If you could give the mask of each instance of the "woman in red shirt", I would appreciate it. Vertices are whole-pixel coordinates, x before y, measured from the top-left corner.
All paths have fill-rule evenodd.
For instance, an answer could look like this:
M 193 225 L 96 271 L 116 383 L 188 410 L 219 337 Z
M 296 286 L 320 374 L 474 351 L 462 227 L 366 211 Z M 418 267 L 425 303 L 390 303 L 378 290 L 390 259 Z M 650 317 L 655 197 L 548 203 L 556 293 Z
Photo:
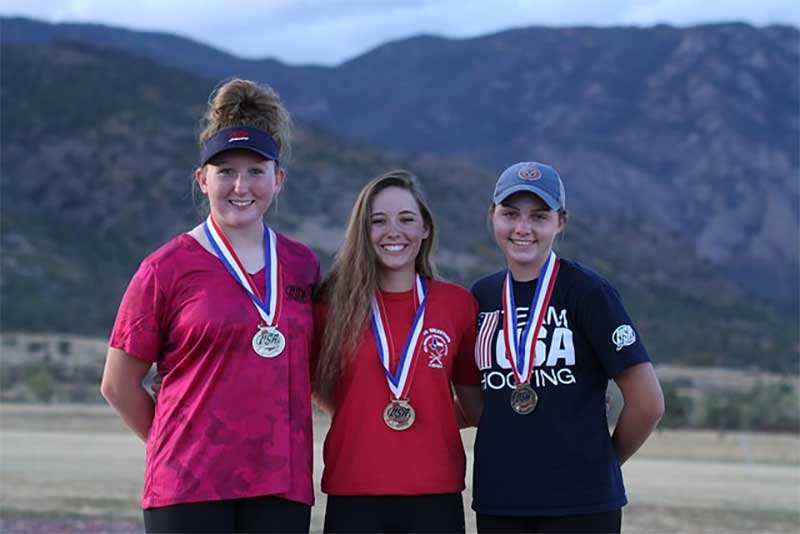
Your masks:
M 433 218 L 412 174 L 395 170 L 374 179 L 362 189 L 351 212 L 345 239 L 319 292 L 320 305 L 315 306 L 316 323 L 322 341 L 316 370 L 315 393 L 321 405 L 332 414 L 332 423 L 325 441 L 322 489 L 327 495 L 325 532 L 464 532 L 464 517 L 461 494 L 464 487 L 465 457 L 459 432 L 458 407 L 453 403 L 452 386 L 466 405 L 480 395 L 478 371 L 473 361 L 476 305 L 468 290 L 438 279 L 431 259 L 436 230 Z

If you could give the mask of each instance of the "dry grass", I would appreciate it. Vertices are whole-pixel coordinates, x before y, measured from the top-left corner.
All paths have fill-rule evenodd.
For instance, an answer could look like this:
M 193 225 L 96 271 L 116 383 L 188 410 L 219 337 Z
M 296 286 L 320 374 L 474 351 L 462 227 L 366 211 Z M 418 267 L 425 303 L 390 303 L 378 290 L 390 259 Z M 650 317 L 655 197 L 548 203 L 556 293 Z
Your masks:
M 725 434 L 681 431 L 657 433 L 624 469 L 630 503 L 624 512 L 624 531 L 628 533 L 661 532 L 719 532 L 742 531 L 798 532 L 800 524 L 800 437 L 783 435 Z M 139 501 L 143 467 L 144 446 L 122 426 L 109 408 L 102 406 L 58 406 L 0 405 L 0 471 L 2 512 L 6 517 L 23 515 L 52 516 L 76 515 L 140 521 Z M 315 427 L 317 431 L 316 458 L 320 458 L 327 418 L 318 414 Z M 325 498 L 320 494 L 312 516 L 312 529 L 318 532 L 321 528 Z M 464 442 L 470 455 L 475 431 L 463 431 Z M 468 531 L 474 531 L 474 515 L 467 511 Z M 318 483 L 322 468 L 318 460 L 315 476 Z M 465 493 L 467 510 L 471 499 L 469 487 Z
M 699 430 L 673 430 L 669 431 L 656 431 L 636 455 L 641 458 L 671 460 L 729 462 L 800 465 L 800 436 L 788 434 L 773 434 L 737 432 L 723 432 Z

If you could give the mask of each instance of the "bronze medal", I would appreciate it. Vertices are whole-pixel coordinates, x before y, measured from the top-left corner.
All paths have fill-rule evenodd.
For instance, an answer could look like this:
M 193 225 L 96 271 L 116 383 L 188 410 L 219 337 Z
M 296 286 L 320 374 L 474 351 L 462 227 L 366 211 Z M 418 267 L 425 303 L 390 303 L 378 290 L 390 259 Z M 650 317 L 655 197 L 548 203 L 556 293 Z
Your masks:
M 502 289 L 503 334 L 505 345 L 505 352 L 511 366 L 516 386 L 510 395 L 510 405 L 516 414 L 527 415 L 534 411 L 538 404 L 538 396 L 530 384 L 536 360 L 536 350 L 537 340 L 548 309 L 548 305 L 554 288 L 559 267 L 559 258 L 551 251 L 539 271 L 534 295 L 529 308 L 529 315 L 525 326 L 520 333 L 517 321 L 517 310 L 514 298 L 512 272 L 507 269 Z
M 267 358 L 272 358 L 280 355 L 284 350 L 286 343 L 284 335 L 274 326 L 270 326 L 260 325 L 258 331 L 254 336 L 252 340 L 252 348 L 258 355 Z
M 392 400 L 383 412 L 383 419 L 387 426 L 393 430 L 402 431 L 411 427 L 415 420 L 415 412 L 408 400 Z
M 538 404 L 538 395 L 528 382 L 520 384 L 517 384 L 515 390 L 511 393 L 510 400 L 511 407 L 517 414 L 524 415 L 529 414 L 535 410 Z

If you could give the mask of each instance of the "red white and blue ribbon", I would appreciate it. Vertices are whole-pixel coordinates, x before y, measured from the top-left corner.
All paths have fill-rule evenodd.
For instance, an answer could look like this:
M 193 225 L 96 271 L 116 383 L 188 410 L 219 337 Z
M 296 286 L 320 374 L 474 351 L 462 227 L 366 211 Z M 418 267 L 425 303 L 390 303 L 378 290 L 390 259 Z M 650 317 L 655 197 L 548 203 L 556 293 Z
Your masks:
M 410 389 L 411 381 L 410 377 L 413 373 L 413 367 L 424 322 L 425 302 L 427 291 L 426 283 L 420 275 L 416 273 L 415 286 L 415 294 L 418 305 L 412 327 L 394 373 L 391 372 L 391 366 L 394 350 L 388 323 L 383 312 L 382 300 L 379 293 L 372 297 L 372 308 L 371 325 L 378 349 L 378 356 L 384 369 L 390 390 L 396 399 L 404 399 Z
M 503 287 L 502 303 L 503 307 L 503 328 L 506 351 L 517 384 L 528 383 L 533 372 L 535 357 L 535 344 L 546 313 L 559 268 L 559 260 L 552 250 L 540 270 L 536 287 L 529 311 L 527 324 L 521 333 L 517 335 L 517 321 L 516 304 L 514 300 L 512 280 L 510 270 L 507 271 Z
M 245 269 L 233 248 L 230 244 L 221 228 L 216 223 L 210 214 L 204 225 L 205 232 L 218 257 L 228 271 L 244 289 L 247 293 L 265 324 L 269 326 L 277 326 L 282 306 L 282 300 L 280 264 L 277 259 L 276 234 L 264 223 L 265 282 L 266 294 L 263 300 L 254 281 Z

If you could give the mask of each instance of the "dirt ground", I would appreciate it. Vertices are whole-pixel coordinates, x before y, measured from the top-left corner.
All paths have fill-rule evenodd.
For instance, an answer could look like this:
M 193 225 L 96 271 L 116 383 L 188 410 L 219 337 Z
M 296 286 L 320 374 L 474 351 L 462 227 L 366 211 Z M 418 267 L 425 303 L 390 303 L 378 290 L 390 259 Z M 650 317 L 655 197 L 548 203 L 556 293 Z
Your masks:
M 139 503 L 142 482 L 144 445 L 125 429 L 113 413 L 105 406 L 59 406 L 0 405 L 0 532 L 136 532 L 142 530 Z M 623 468 L 630 503 L 623 511 L 623 531 L 627 533 L 664 532 L 800 532 L 800 436 L 677 431 L 656 433 L 635 458 Z M 319 494 L 312 515 L 312 531 L 320 532 L 326 496 Z M 328 419 L 318 414 L 316 424 L 316 459 L 321 458 L 321 445 Z M 471 487 L 464 493 L 468 532 L 474 532 L 474 514 L 469 510 Z M 461 434 L 470 458 L 474 430 Z M 315 477 L 318 488 L 322 465 L 317 461 Z

